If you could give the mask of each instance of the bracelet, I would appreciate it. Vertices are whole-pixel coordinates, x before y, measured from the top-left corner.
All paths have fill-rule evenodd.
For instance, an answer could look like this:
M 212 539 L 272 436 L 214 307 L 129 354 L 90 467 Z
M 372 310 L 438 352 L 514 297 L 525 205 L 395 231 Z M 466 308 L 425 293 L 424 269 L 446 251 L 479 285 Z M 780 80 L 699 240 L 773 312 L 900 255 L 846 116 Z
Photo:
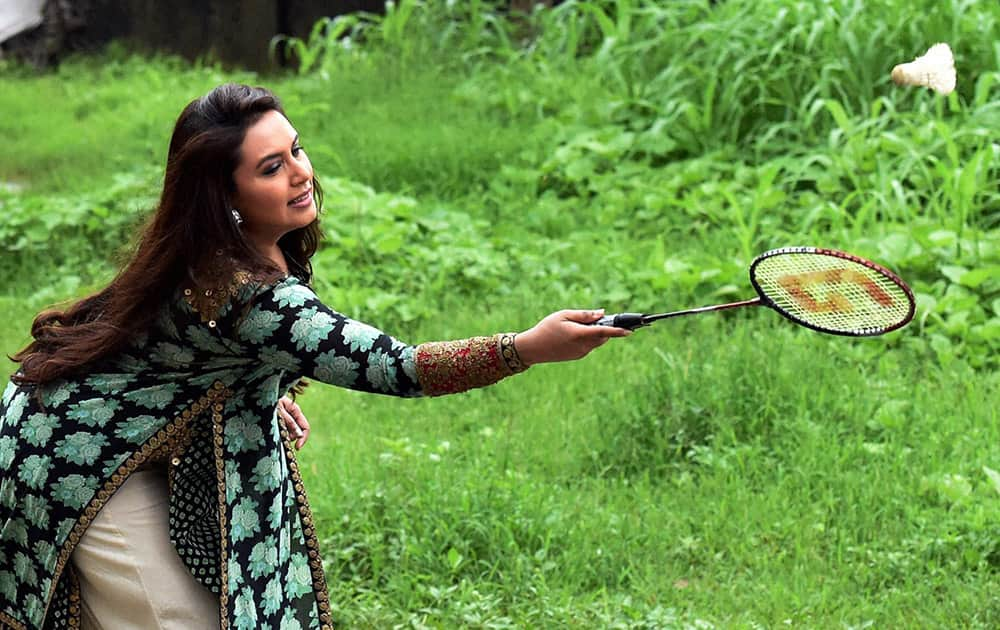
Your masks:
M 501 333 L 499 336 L 499 344 L 502 358 L 512 373 L 517 373 L 525 371 L 527 367 L 520 357 L 516 349 L 515 342 L 516 333 Z

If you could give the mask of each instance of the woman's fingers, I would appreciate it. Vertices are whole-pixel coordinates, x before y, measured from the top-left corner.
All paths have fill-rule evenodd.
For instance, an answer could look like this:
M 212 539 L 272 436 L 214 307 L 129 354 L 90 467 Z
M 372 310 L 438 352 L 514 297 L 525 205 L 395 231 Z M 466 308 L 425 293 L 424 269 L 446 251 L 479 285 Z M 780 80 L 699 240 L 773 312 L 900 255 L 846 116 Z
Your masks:
M 296 439 L 296 448 L 300 450 L 307 440 L 310 429 L 309 423 L 301 409 L 294 401 L 287 397 L 283 397 L 277 406 L 278 412 L 285 424 Z
M 300 430 L 301 437 L 297 443 L 297 448 L 301 449 L 308 439 L 310 431 L 310 427 L 309 423 L 301 409 L 297 404 L 293 402 L 290 412 Z
M 576 331 L 584 335 L 603 338 L 618 337 L 628 336 L 632 331 L 622 328 L 611 326 L 597 326 L 593 324 L 604 316 L 605 313 L 603 309 L 595 310 L 565 310 L 559 312 L 566 321 L 568 321 L 585 325 L 585 327 Z
M 558 315 L 563 319 L 580 323 L 589 324 L 598 320 L 604 315 L 604 309 L 589 310 L 567 309 L 558 312 Z
M 297 438 L 301 437 L 301 431 L 294 419 L 285 408 L 285 404 L 283 402 L 278 405 L 277 410 L 278 414 L 293 437 Z
M 595 310 L 562 310 L 547 316 L 531 329 L 520 334 L 515 339 L 515 346 L 523 361 L 528 365 L 538 363 L 573 360 L 581 358 L 613 337 L 626 337 L 632 332 L 622 328 L 592 325 L 604 315 L 602 308 Z

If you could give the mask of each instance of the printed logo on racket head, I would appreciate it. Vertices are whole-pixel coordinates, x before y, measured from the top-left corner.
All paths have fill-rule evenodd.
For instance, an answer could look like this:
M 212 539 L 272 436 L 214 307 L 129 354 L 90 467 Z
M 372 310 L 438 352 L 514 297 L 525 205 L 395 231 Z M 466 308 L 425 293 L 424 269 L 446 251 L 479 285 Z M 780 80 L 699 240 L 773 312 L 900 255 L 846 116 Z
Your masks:
M 882 306 L 888 308 L 894 305 L 894 298 L 868 276 L 849 267 L 784 275 L 778 278 L 777 282 L 802 309 L 815 313 L 827 313 L 831 312 L 848 313 L 854 311 L 854 304 L 839 291 L 831 290 L 822 301 L 816 299 L 808 290 L 820 285 L 853 284 L 859 286 L 876 302 Z

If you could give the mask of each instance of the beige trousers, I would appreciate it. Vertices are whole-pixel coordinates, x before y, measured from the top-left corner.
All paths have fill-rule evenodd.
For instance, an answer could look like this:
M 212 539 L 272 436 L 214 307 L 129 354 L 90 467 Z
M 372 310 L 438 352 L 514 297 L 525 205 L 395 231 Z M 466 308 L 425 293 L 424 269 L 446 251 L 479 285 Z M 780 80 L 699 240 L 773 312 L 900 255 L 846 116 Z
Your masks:
M 176 553 L 168 534 L 168 501 L 166 471 L 158 469 L 135 471 L 98 514 L 74 550 L 71 560 L 79 578 L 82 600 L 82 630 L 217 630 L 220 626 L 219 599 L 195 579 Z

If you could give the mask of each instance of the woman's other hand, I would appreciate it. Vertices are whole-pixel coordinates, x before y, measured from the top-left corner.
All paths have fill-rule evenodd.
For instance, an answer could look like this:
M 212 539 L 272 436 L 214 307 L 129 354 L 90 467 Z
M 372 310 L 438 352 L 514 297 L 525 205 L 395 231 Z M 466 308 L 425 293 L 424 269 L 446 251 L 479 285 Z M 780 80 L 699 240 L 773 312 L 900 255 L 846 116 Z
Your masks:
M 278 414 L 285 423 L 289 431 L 295 440 L 295 445 L 297 450 L 302 448 L 308 438 L 310 430 L 310 425 L 304 414 L 298 404 L 293 401 L 290 397 L 284 396 L 278 401 L 277 410 Z
M 529 330 L 519 333 L 515 338 L 515 347 L 522 361 L 527 365 L 542 363 L 575 360 L 581 358 L 613 337 L 624 337 L 630 335 L 631 331 L 617 327 L 587 325 L 599 320 L 605 313 L 601 310 L 563 310 L 550 314 Z

